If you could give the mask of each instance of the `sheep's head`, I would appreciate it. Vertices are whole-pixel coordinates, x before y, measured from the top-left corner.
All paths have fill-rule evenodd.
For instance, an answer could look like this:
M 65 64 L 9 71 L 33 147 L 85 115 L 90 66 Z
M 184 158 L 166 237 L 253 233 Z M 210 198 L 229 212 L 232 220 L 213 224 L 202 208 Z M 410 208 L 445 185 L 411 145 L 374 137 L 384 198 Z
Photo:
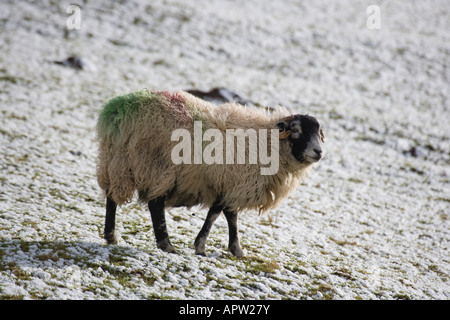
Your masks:
M 306 115 L 293 115 L 277 121 L 276 125 L 280 130 L 279 139 L 287 139 L 291 142 L 292 152 L 293 156 L 300 162 L 314 163 L 320 161 L 322 157 L 322 150 L 321 143 L 325 143 L 325 137 L 319 123 L 316 118 Z

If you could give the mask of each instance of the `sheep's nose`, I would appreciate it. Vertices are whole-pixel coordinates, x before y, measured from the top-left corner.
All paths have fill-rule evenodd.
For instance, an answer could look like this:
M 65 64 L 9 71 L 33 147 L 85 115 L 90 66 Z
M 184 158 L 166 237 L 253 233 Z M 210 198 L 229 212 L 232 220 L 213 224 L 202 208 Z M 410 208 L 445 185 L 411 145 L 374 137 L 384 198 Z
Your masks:
M 314 149 L 314 152 L 318 155 L 316 156 L 321 157 L 322 155 L 322 150 L 320 149 Z

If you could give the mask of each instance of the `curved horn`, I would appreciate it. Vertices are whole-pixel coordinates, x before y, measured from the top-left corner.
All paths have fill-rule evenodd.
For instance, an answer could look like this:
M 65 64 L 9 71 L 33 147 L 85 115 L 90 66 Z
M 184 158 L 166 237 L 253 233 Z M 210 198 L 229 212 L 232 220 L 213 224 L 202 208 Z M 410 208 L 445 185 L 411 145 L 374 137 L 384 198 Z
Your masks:
M 286 139 L 291 133 L 291 131 L 289 129 L 288 131 L 290 120 L 291 122 L 294 117 L 294 115 L 290 115 L 290 116 L 285 117 L 277 121 L 276 125 L 280 130 L 279 139 Z
M 323 132 L 321 128 L 319 132 L 322 143 L 325 143 L 325 139 L 326 141 L 325 136 Z
M 279 139 L 286 139 L 290 134 L 291 133 L 290 130 L 286 130 L 288 131 L 281 132 L 279 135 Z

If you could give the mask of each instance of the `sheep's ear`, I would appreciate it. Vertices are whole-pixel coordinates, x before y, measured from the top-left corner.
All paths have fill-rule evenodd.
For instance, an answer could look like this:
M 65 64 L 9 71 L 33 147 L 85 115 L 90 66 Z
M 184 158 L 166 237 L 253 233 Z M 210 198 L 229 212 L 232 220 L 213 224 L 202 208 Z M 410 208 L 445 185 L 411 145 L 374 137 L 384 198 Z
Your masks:
M 325 136 L 322 129 L 321 128 L 319 132 L 322 143 L 325 143 Z
M 281 120 L 277 122 L 276 125 L 280 130 L 279 139 L 283 139 L 287 138 L 290 134 L 290 131 L 286 129 L 288 129 L 289 125 L 286 121 L 282 120 Z

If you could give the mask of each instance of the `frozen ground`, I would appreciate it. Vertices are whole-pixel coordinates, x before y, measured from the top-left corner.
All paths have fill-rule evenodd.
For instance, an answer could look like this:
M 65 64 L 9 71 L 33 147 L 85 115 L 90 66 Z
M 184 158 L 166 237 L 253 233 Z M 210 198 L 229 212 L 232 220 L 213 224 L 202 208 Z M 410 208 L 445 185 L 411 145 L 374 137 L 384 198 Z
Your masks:
M 81 29 L 68 31 L 66 25 L 68 1 L 0 1 L 0 299 L 396 299 L 449 299 L 450 128 L 449 96 L 450 68 L 450 1 L 180 1 L 82 1 L 81 6 Z M 150 218 L 146 209 L 134 203 L 121 208 L 118 218 L 119 246 L 107 246 L 101 238 L 105 206 L 95 179 L 96 157 L 95 123 L 101 105 L 113 96 L 142 89 L 207 89 L 224 86 L 261 105 L 281 105 L 295 112 L 315 115 L 322 123 L 327 137 L 325 158 L 307 180 L 282 205 L 267 216 L 249 212 L 241 217 L 241 241 L 248 258 L 237 260 L 226 251 L 228 234 L 224 217 L 219 218 L 208 241 L 208 257 L 194 256 L 193 242 L 207 212 L 198 210 L 170 209 L 167 216 L 172 241 L 179 251 L 175 256 L 156 250 Z M 381 10 L 381 30 L 366 28 L 367 6 L 377 3 Z M 83 71 L 53 63 L 75 54 L 85 60 Z

